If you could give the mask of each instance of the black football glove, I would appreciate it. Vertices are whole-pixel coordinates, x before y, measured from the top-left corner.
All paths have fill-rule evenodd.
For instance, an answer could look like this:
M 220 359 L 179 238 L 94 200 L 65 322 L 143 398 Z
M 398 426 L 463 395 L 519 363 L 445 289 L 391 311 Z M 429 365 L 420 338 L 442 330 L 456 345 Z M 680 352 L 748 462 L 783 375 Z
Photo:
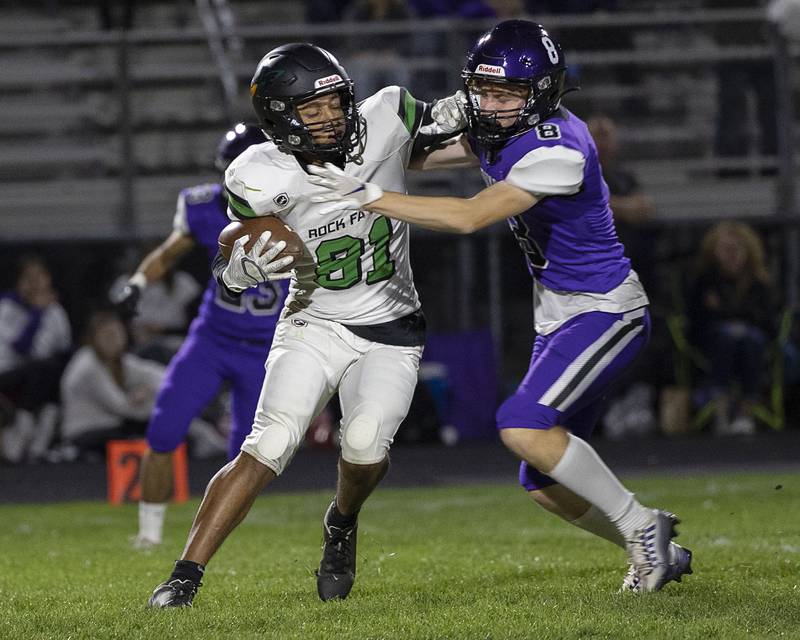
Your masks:
M 119 293 L 115 294 L 112 298 L 112 302 L 116 310 L 123 319 L 129 319 L 135 317 L 138 313 L 137 308 L 141 295 L 141 287 L 137 284 L 129 281 Z

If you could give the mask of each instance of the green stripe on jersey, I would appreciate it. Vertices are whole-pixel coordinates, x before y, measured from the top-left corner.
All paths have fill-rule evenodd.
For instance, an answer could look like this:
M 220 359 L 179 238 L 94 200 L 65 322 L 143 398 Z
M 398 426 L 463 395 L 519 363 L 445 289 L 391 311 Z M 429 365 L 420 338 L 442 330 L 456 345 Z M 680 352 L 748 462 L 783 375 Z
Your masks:
M 405 116 L 404 124 L 409 132 L 413 134 L 416 112 L 416 101 L 410 93 L 404 90 L 403 93 Z
M 237 217 L 244 218 L 250 218 L 257 217 L 257 215 L 249 205 L 247 201 L 234 193 L 226 187 L 226 192 L 228 196 L 228 202 L 233 212 Z
M 401 87 L 400 90 L 401 93 L 398 114 L 404 125 L 412 137 L 415 136 L 420 125 L 425 109 L 425 104 L 415 99 L 406 89 Z

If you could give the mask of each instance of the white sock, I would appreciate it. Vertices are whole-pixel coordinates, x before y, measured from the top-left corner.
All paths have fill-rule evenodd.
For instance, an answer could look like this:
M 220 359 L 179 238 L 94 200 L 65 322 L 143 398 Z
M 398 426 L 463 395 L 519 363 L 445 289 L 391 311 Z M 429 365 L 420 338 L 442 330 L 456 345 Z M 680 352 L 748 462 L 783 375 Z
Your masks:
M 164 503 L 148 503 L 140 500 L 139 505 L 139 537 L 144 538 L 151 542 L 159 544 L 162 542 L 162 535 L 166 509 L 167 505 Z
M 563 456 L 552 470 L 546 474 L 592 504 L 614 524 L 625 539 L 632 537 L 635 531 L 648 523 L 652 516 L 652 511 L 639 504 L 632 493 L 627 490 L 604 463 L 590 445 L 578 437 L 569 434 L 569 442 Z
M 615 525 L 610 521 L 610 519 L 592 504 L 589 508 L 582 516 L 570 521 L 570 523 L 588 532 L 607 540 L 613 544 L 625 549 L 625 541 Z

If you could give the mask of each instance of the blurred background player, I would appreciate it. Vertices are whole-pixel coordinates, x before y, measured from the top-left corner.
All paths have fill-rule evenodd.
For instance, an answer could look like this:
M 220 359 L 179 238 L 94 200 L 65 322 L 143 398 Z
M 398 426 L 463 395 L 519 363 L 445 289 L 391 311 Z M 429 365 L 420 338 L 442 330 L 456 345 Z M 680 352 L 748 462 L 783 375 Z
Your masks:
M 208 561 L 244 517 L 263 488 L 281 474 L 292 459 L 311 421 L 337 390 L 342 412 L 341 443 L 336 494 L 323 519 L 323 556 L 317 572 L 317 592 L 322 600 L 346 598 L 354 584 L 356 569 L 356 541 L 359 510 L 389 469 L 389 450 L 398 427 L 407 414 L 417 382 L 417 373 L 425 337 L 425 324 L 409 263 L 409 226 L 351 207 L 336 207 L 330 212 L 310 199 L 322 191 L 309 182 L 308 166 L 328 161 L 390 189 L 406 190 L 406 170 L 414 153 L 420 128 L 430 118 L 427 107 L 401 87 L 388 87 L 356 105 L 353 84 L 344 68 L 327 51 L 309 44 L 288 44 L 271 51 L 261 60 L 250 87 L 254 107 L 272 143 L 249 149 L 231 165 L 226 173 L 230 215 L 243 219 L 276 214 L 294 229 L 317 260 L 297 265 L 285 311 L 277 327 L 253 428 L 242 446 L 242 452 L 212 479 L 189 534 L 187 544 L 168 581 L 156 587 L 147 606 L 156 608 L 190 606 Z M 215 270 L 229 289 L 242 290 L 252 285 L 253 274 L 243 273 L 239 240 L 229 261 L 216 263 Z M 267 273 L 282 266 L 257 259 L 257 251 L 249 261 Z
M 228 455 L 234 457 L 251 427 L 264 375 L 264 357 L 271 344 L 276 323 L 288 289 L 285 283 L 277 281 L 263 282 L 239 295 L 232 295 L 212 277 L 208 283 L 198 315 L 180 349 L 170 363 L 147 429 L 148 450 L 143 459 L 141 470 L 141 501 L 139 507 L 139 532 L 135 540 L 135 545 L 146 546 L 161 543 L 166 504 L 172 492 L 172 453 L 185 438 L 191 422 L 219 393 L 224 383 L 230 383 L 232 407 L 232 424 L 229 436 Z M 207 251 L 210 261 L 217 254 L 220 231 L 230 222 L 226 215 L 227 202 L 222 184 L 203 184 L 180 191 L 171 235 L 144 259 L 116 302 L 118 308 L 129 316 L 135 314 L 142 291 L 149 283 L 159 280 L 186 254 L 198 245 Z M 226 133 L 219 145 L 215 165 L 221 172 L 243 151 L 252 145 L 267 142 L 257 126 L 238 124 Z
M 166 365 L 179 350 L 186 336 L 188 327 L 197 309 L 197 304 L 204 287 L 187 271 L 175 268 L 168 271 L 159 279 L 152 281 L 142 290 L 136 306 L 136 315 L 129 320 L 128 327 L 131 335 L 133 351 L 142 357 L 158 361 Z M 131 272 L 119 276 L 110 289 L 111 300 L 119 299 L 131 278 Z M 151 244 L 141 255 L 145 256 L 158 251 L 161 240 Z
M 466 128 L 468 135 L 420 160 L 421 167 L 479 165 L 489 186 L 472 198 L 421 197 L 381 192 L 380 188 L 329 164 L 323 169 L 311 167 L 314 183 L 332 190 L 315 201 L 333 201 L 337 207 L 363 208 L 435 230 L 469 233 L 506 218 L 526 258 L 534 283 L 535 340 L 529 371 L 516 391 L 497 411 L 497 425 L 506 446 L 522 459 L 519 480 L 535 501 L 548 510 L 579 526 L 626 548 L 632 565 L 622 587 L 637 591 L 655 591 L 690 570 L 691 553 L 671 542 L 677 520 L 673 514 L 643 507 L 605 465 L 587 441 L 598 418 L 607 389 L 646 345 L 649 332 L 648 298 L 615 233 L 608 190 L 601 173 L 597 151 L 585 124 L 561 105 L 566 67 L 561 47 L 541 25 L 521 20 L 504 21 L 482 36 L 468 56 L 463 73 L 465 92 L 446 99 L 432 111 L 442 125 L 455 130 Z

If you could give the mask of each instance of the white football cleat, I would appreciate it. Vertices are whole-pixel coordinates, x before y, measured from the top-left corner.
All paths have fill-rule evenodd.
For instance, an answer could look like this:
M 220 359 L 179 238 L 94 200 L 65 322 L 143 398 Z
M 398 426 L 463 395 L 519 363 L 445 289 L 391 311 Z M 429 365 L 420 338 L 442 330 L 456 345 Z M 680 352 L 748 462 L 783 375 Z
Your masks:
M 654 592 L 660 590 L 670 579 L 670 547 L 671 539 L 676 536 L 675 526 L 680 521 L 673 513 L 657 510 L 652 510 L 652 518 L 649 523 L 635 532 L 632 538 L 626 541 L 626 548 L 638 579 L 638 592 Z
M 688 575 L 694 573 L 691 566 L 692 556 L 692 552 L 674 542 L 670 542 L 669 549 L 669 565 L 667 573 L 667 578 L 664 582 L 664 584 L 670 581 L 682 582 L 682 575 Z M 633 564 L 631 564 L 620 588 L 620 592 L 627 592 L 640 593 L 640 579 Z

